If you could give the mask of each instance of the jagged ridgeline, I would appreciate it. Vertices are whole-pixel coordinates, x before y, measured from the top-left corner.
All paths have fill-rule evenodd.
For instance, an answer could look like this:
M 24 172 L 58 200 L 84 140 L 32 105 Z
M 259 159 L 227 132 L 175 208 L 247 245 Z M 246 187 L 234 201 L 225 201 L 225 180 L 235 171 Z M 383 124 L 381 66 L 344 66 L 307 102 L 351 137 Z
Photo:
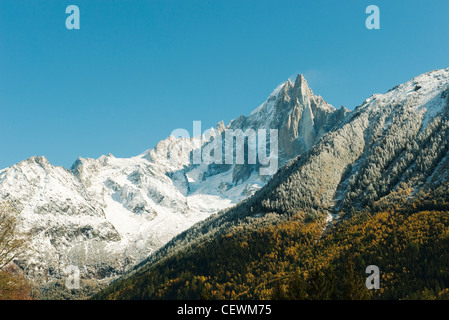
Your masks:
M 193 163 L 192 154 L 210 142 L 200 136 L 178 138 L 172 135 L 159 143 L 152 149 L 132 158 L 117 158 L 110 154 L 102 156 L 97 159 L 79 158 L 69 170 L 54 166 L 44 157 L 33 157 L 0 171 L 0 200 L 10 202 L 20 213 L 19 229 L 30 234 L 29 250 L 15 262 L 39 288 L 41 298 L 84 297 L 123 273 L 164 245 L 174 237 L 195 224 L 222 210 L 237 204 L 252 195 L 269 181 L 272 175 L 260 175 L 258 165 L 249 164 L 245 155 L 245 164 L 219 164 Z M 349 111 L 342 107 L 338 110 L 313 93 L 302 75 L 298 75 L 294 83 L 289 80 L 279 85 L 264 103 L 247 116 L 241 116 L 226 125 L 222 122 L 210 131 L 213 136 L 223 135 L 226 130 L 279 130 L 278 165 L 282 166 L 298 156 L 307 153 L 329 131 L 339 128 Z M 68 275 L 65 271 L 70 266 L 77 267 L 80 272 L 82 288 L 90 288 L 80 295 L 74 290 L 67 290 L 64 283 Z M 270 150 L 268 137 L 266 149 Z M 250 143 L 246 143 L 246 152 Z
M 333 239 L 324 249 L 318 246 L 323 237 L 324 221 L 337 221 L 342 218 L 361 228 L 366 221 L 361 216 L 365 215 L 376 231 L 378 227 L 384 242 L 372 242 L 378 247 L 360 246 L 361 250 L 380 250 L 369 259 L 381 257 L 398 237 L 394 230 L 402 223 L 425 224 L 421 227 L 427 230 L 435 222 L 436 234 L 419 233 L 407 235 L 405 243 L 398 247 L 396 254 L 405 254 L 407 245 L 418 247 L 426 258 L 435 260 L 447 245 L 444 226 L 447 226 L 447 204 L 449 116 L 449 69 L 430 71 L 394 88 L 384 94 L 375 94 L 366 100 L 334 127 L 314 141 L 312 136 L 302 136 L 300 145 L 305 147 L 299 155 L 279 170 L 266 185 L 249 198 L 195 225 L 175 238 L 98 296 L 102 298 L 175 298 L 207 296 L 212 290 L 218 294 L 211 297 L 268 297 L 273 292 L 281 293 L 286 287 L 283 277 L 275 274 L 268 276 L 271 266 L 281 274 L 286 270 L 273 267 L 279 263 L 290 263 L 289 272 L 302 264 L 301 260 L 276 260 L 281 254 L 308 261 L 319 270 L 320 263 L 327 266 L 320 272 L 340 273 L 330 269 L 329 259 L 340 264 L 347 258 L 352 261 L 353 252 L 347 251 L 343 256 L 323 258 L 330 247 L 341 245 L 337 231 L 344 237 L 347 246 L 370 240 L 372 235 L 351 241 L 346 233 L 340 229 L 327 229 L 325 239 Z M 294 251 L 317 246 L 324 256 L 300 257 Z M 448 286 L 445 272 L 443 276 L 435 280 L 439 285 L 431 285 L 435 295 Z M 393 229 L 382 229 L 386 222 L 370 214 L 380 211 L 393 221 Z M 304 281 L 321 277 L 306 268 L 299 278 L 304 277 Z M 360 268 L 367 256 L 357 256 L 354 268 Z M 391 292 L 383 297 L 410 297 L 405 291 L 401 294 Z M 348 281 L 337 282 L 341 290 L 346 286 L 358 286 Z M 260 273 L 255 275 L 248 271 L 256 264 L 260 267 Z M 412 296 L 423 294 L 415 288 L 409 292 Z M 216 270 L 221 278 L 214 278 L 215 274 L 206 270 Z M 273 243 L 280 245 L 280 249 L 273 249 Z M 225 275 L 218 270 L 232 270 Z M 273 281 L 278 278 L 281 283 L 277 286 Z M 404 220 L 403 214 L 409 215 L 410 220 Z M 299 121 L 295 130 L 301 132 Z M 349 275 L 345 279 L 355 278 Z

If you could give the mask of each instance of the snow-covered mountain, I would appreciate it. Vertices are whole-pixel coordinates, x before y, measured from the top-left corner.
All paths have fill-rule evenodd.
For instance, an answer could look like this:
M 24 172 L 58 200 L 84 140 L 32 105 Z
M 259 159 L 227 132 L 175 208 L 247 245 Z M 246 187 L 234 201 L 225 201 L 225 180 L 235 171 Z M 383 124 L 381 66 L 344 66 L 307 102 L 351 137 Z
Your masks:
M 292 215 L 302 214 L 306 221 L 318 217 L 334 220 L 349 217 L 353 209 L 360 210 L 392 205 L 397 201 L 405 201 L 443 187 L 449 182 L 449 69 L 430 71 L 393 88 L 386 93 L 371 96 L 349 113 L 339 125 L 325 134 L 308 150 L 278 170 L 268 183 L 254 194 L 237 205 L 210 217 L 177 236 L 125 276 L 143 275 L 151 264 L 157 261 L 165 261 L 166 256 L 175 255 L 188 246 L 190 252 L 194 252 L 196 246 L 232 233 L 235 228 L 239 230 L 256 230 L 285 221 Z M 118 283 L 114 290 L 121 287 Z
M 349 110 L 342 108 L 337 110 L 311 91 L 302 75 L 298 75 L 294 84 L 289 80 L 276 88 L 266 101 L 248 116 L 241 116 L 226 126 L 222 122 L 201 136 L 190 138 L 171 136 L 160 142 L 152 149 L 132 158 L 116 158 L 109 154 L 96 159 L 78 159 L 69 170 L 51 165 L 45 157 L 33 157 L 0 171 L 0 199 L 11 202 L 21 213 L 20 228 L 31 236 L 29 249 L 17 263 L 26 271 L 29 277 L 42 285 L 49 286 L 54 280 L 66 278 L 65 269 L 68 265 L 77 265 L 84 279 L 108 279 L 124 272 L 126 268 L 146 257 L 183 231 L 212 214 L 236 204 L 252 195 L 269 181 L 270 176 L 260 174 L 260 164 L 247 163 L 237 164 L 196 163 L 192 160 L 195 150 L 203 149 L 218 137 L 224 137 L 226 130 L 277 129 L 279 134 L 278 167 L 298 156 L 306 153 L 328 132 L 340 126 Z M 245 145 L 246 154 L 251 146 L 248 140 Z
M 448 179 L 449 121 L 449 69 L 430 71 L 392 89 L 384 94 L 375 94 L 367 99 L 345 118 L 339 128 L 328 133 L 304 156 L 279 172 L 260 193 L 259 202 L 263 211 L 292 212 L 298 209 L 319 212 L 326 212 L 337 217 L 341 211 L 350 212 L 352 208 L 361 209 L 405 187 L 411 188 L 415 194 L 424 188 L 430 188 Z
M 358 280 L 369 263 L 379 264 L 383 274 L 393 275 L 389 286 L 392 294 L 386 295 L 378 292 L 363 298 L 382 299 L 410 298 L 413 290 L 419 293 L 427 284 L 430 273 L 442 274 L 441 280 L 434 280 L 436 293 L 448 285 L 444 283 L 444 260 L 449 192 L 449 69 L 430 71 L 394 88 L 383 94 L 375 94 L 367 99 L 345 118 L 340 125 L 322 136 L 310 149 L 278 170 L 268 183 L 249 198 L 196 224 L 178 236 L 94 297 L 100 299 L 181 299 L 217 298 L 221 299 L 276 298 L 323 299 L 323 293 L 305 284 L 318 282 L 335 293 L 329 299 L 354 299 L 354 289 L 348 294 L 348 278 L 352 280 L 351 288 L 364 288 L 364 278 Z M 356 270 L 348 277 L 348 268 Z M 304 292 L 295 297 L 295 290 Z M 409 249 L 416 244 L 416 250 Z M 316 261 L 309 257 L 319 257 Z

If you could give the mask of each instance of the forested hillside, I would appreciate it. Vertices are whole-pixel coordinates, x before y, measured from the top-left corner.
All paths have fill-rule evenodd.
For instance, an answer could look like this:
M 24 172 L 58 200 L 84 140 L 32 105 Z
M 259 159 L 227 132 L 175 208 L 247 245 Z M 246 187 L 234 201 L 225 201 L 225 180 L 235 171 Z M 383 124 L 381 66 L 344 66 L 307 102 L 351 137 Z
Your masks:
M 328 227 L 323 219 L 304 223 L 304 216 L 300 211 L 277 224 L 267 223 L 267 227 L 251 228 L 249 224 L 234 227 L 229 233 L 195 248 L 181 251 L 148 267 L 141 268 L 133 277 L 120 280 L 96 296 L 97 299 L 340 299 L 442 299 L 449 298 L 449 185 L 445 184 L 435 190 L 421 193 L 410 199 L 410 190 L 406 185 L 390 197 L 375 204 L 372 209 L 361 212 L 352 212 L 352 216 Z M 367 290 L 365 286 L 365 270 L 368 265 L 378 265 L 381 275 L 380 290 Z M 272 222 L 277 218 L 268 215 L 265 220 Z
M 448 192 L 449 174 L 448 132 L 449 116 L 449 69 L 431 71 L 393 88 L 384 94 L 373 94 L 345 117 L 340 125 L 324 135 L 307 151 L 280 168 L 268 183 L 253 195 L 235 206 L 212 216 L 179 235 L 97 296 L 110 299 L 196 299 L 201 298 L 224 299 L 387 299 L 444 298 L 449 287 L 448 227 L 449 221 Z M 381 274 L 381 289 L 369 292 L 365 287 L 366 269 L 369 264 L 379 266 Z

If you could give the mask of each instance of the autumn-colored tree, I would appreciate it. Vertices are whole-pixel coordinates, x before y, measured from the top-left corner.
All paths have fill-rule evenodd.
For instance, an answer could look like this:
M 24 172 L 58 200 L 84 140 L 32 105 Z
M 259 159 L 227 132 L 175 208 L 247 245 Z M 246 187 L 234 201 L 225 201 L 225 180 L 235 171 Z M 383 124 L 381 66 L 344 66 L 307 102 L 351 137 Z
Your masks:
M 307 293 L 306 289 L 307 285 L 306 280 L 305 280 L 303 275 L 296 271 L 291 278 L 289 282 L 288 291 L 288 298 L 292 300 L 303 300 L 307 298 Z
M 285 293 L 281 283 L 279 280 L 276 280 L 276 281 L 272 290 L 271 295 L 271 299 L 274 300 L 282 300 L 286 299 Z
M 311 272 L 309 279 L 308 288 L 309 298 L 313 300 L 328 300 L 333 299 L 335 292 L 335 286 L 334 288 L 335 282 L 334 280 L 335 276 L 330 272 L 325 272 L 321 270 L 316 269 Z
M 20 249 L 24 246 L 25 242 L 25 238 L 19 236 L 17 229 L 17 210 L 15 210 L 11 204 L 7 203 L 0 203 L 0 271 L 4 268 L 20 253 Z
M 0 203 L 0 300 L 16 300 L 31 299 L 31 289 L 27 279 L 19 271 L 12 262 L 21 252 L 24 248 L 26 243 L 26 237 L 17 231 L 18 213 L 10 203 Z
M 345 271 L 343 274 L 341 296 L 341 298 L 345 300 L 369 300 L 369 292 L 365 285 L 364 279 L 354 271 L 354 264 L 352 260 L 349 260 L 345 267 Z
M 17 270 L 17 268 L 13 265 L 9 265 L 0 271 L 0 300 L 33 300 L 31 286 L 29 282 L 23 274 Z

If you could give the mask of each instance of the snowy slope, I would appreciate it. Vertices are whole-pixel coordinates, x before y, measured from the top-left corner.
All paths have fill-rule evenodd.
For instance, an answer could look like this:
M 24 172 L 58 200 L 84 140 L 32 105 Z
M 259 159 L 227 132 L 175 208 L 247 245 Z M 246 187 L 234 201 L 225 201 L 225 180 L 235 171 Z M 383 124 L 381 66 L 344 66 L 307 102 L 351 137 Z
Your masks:
M 393 200 L 405 201 L 404 196 L 398 197 L 400 191 L 407 190 L 411 197 L 419 192 L 427 192 L 449 181 L 449 69 L 430 71 L 394 88 L 383 94 L 376 94 L 367 99 L 332 130 L 325 134 L 306 152 L 283 167 L 259 190 L 252 196 L 232 207 L 199 223 L 176 237 L 124 277 L 133 277 L 153 263 L 164 260 L 167 256 L 176 255 L 178 251 L 187 246 L 192 250 L 199 245 L 223 235 L 232 234 L 234 228 L 243 229 L 256 229 L 278 224 L 293 215 L 300 213 L 310 218 L 327 217 L 327 221 L 350 216 L 352 209 L 378 208 L 385 203 L 394 206 Z M 261 111 L 267 106 L 262 106 L 257 111 Z
M 287 81 L 274 90 L 267 100 L 247 117 L 240 116 L 226 127 L 222 122 L 201 137 L 185 138 L 171 136 L 161 141 L 152 149 L 132 158 L 116 158 L 110 154 L 97 159 L 79 158 L 69 170 L 53 166 L 43 157 L 34 157 L 4 170 L 0 171 L 0 198 L 12 202 L 21 212 L 21 228 L 32 236 L 29 250 L 18 263 L 24 268 L 30 277 L 41 283 L 48 284 L 54 278 L 65 278 L 64 268 L 71 264 L 80 267 L 83 277 L 100 279 L 113 277 L 147 256 L 178 234 L 212 214 L 236 204 L 252 195 L 267 183 L 271 176 L 260 175 L 257 164 L 193 164 L 192 152 L 208 145 L 211 137 L 224 136 L 225 130 L 274 129 L 279 130 L 279 166 L 310 149 L 323 135 L 341 122 L 348 111 L 344 109 L 336 110 L 319 96 L 315 96 L 302 75 L 298 75 L 295 83 Z
M 384 94 L 375 94 L 356 107 L 335 130 L 331 131 L 310 149 L 310 152 L 281 173 L 262 191 L 263 197 L 258 199 L 262 206 L 263 211 L 292 212 L 302 209 L 317 213 L 328 212 L 337 216 L 342 212 L 350 212 L 352 208 L 363 208 L 371 205 L 406 185 L 416 192 L 422 189 L 431 187 L 437 181 L 442 182 L 447 181 L 448 171 L 443 171 L 443 175 L 435 175 L 435 170 L 446 167 L 449 149 L 449 69 L 430 71 L 393 88 Z

